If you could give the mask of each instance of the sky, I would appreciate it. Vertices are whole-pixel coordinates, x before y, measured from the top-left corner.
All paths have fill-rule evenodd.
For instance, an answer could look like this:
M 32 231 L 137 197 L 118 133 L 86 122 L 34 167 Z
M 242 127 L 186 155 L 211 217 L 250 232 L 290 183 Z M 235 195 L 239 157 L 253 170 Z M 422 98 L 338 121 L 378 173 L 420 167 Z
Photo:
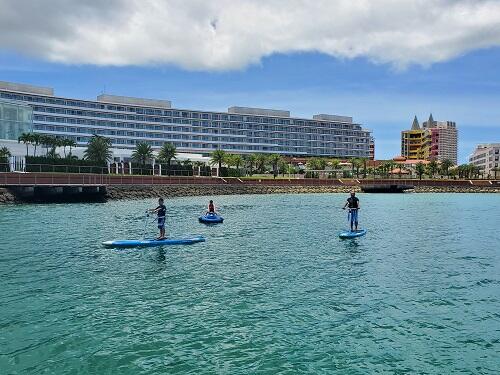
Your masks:
M 500 1 L 476 0 L 318 0 L 314 1 L 298 0 L 212 0 L 111 0 L 105 1 L 47 0 L 40 2 L 25 0 L 0 0 L 0 80 L 54 87 L 56 95 L 90 99 L 103 92 L 112 94 L 172 100 L 174 108 L 224 110 L 233 105 L 291 110 L 292 116 L 308 117 L 320 113 L 347 115 L 374 132 L 377 159 L 388 159 L 400 154 L 400 131 L 409 128 L 415 114 L 422 123 L 432 111 L 435 120 L 455 121 L 459 129 L 459 162 L 465 162 L 477 143 L 500 142 Z

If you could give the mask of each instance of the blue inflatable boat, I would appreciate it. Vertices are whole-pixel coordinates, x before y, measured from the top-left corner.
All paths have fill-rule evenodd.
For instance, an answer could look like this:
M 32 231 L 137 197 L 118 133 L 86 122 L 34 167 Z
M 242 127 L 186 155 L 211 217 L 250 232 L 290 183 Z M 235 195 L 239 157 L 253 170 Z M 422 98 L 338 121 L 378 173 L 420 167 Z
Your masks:
M 224 219 L 220 216 L 214 213 L 208 213 L 204 215 L 199 217 L 199 221 L 202 223 L 209 224 L 222 223 Z

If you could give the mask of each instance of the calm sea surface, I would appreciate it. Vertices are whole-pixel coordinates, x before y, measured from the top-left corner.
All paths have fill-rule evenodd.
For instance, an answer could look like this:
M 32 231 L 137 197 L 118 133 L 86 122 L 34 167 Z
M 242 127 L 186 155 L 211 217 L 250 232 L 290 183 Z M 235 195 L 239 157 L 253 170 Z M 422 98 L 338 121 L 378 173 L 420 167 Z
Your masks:
M 97 204 L 0 206 L 0 374 L 292 374 L 299 373 L 326 374 L 418 373 L 432 374 L 498 374 L 500 370 L 500 194 L 449 194 L 359 195 L 361 202 L 360 221 L 369 234 L 356 240 L 340 240 L 336 234 L 347 226 L 347 214 L 339 209 L 348 195 L 315 195 L 223 196 L 215 199 L 226 220 L 221 226 L 204 226 L 196 221 L 208 199 L 198 197 L 167 200 L 168 225 L 171 235 L 204 234 L 208 242 L 189 246 L 119 250 L 102 248 L 102 240 L 142 238 L 144 229 L 143 211 L 155 205 L 155 200 L 110 202 Z M 149 224 L 149 236 L 156 234 L 154 224 Z

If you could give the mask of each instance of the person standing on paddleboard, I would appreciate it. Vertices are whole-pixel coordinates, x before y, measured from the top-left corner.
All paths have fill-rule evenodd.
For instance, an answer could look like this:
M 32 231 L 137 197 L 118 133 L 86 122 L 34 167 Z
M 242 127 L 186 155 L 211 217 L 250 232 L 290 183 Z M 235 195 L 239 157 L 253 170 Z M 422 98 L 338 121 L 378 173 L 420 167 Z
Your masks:
M 345 210 L 347 206 L 349 209 L 350 220 L 350 224 L 351 232 L 353 231 L 353 224 L 357 232 L 358 228 L 358 211 L 360 208 L 359 199 L 355 196 L 355 192 L 351 190 L 350 196 L 347 200 L 343 208 Z
M 158 206 L 154 209 L 149 210 L 149 212 L 157 214 L 157 218 L 158 228 L 160 231 L 159 237 L 156 239 L 159 240 L 165 239 L 165 226 L 166 208 L 163 198 L 159 198 L 158 202 Z

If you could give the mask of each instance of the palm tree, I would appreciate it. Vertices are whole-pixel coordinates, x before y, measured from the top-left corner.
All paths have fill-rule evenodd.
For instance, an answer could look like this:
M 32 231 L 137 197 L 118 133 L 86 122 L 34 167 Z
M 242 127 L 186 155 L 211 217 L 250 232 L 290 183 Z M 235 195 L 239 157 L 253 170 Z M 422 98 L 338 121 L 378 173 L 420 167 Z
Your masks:
M 385 172 L 385 176 L 388 177 L 390 176 L 388 175 L 393 173 L 392 172 L 393 168 L 394 170 L 395 164 L 391 159 L 383 164 L 383 171 Z
M 0 147 L 0 158 L 7 158 L 11 156 L 11 154 L 10 150 L 6 147 L 2 147 L 1 149 Z
M 308 170 L 312 170 L 313 171 L 321 169 L 320 163 L 318 158 L 314 157 L 312 157 L 307 161 L 306 166 Z
M 203 162 L 199 161 L 195 161 L 194 163 L 193 161 L 193 165 L 196 169 L 197 167 L 198 172 L 198 176 L 202 175 L 201 174 L 201 166 L 202 168 L 205 164 Z
M 449 176 L 449 170 L 454 164 L 451 160 L 447 159 L 446 159 L 441 162 L 441 166 L 442 174 L 444 171 L 444 173 L 448 178 Z
M 331 166 L 334 172 L 335 178 L 337 178 L 337 172 L 340 165 L 340 160 L 338 159 L 332 159 L 330 162 L 330 166 Z
M 53 147 L 55 143 L 56 142 L 54 137 L 49 135 L 41 135 L 40 140 L 40 144 L 47 149 L 46 150 L 46 155 L 48 158 L 49 154 L 49 149 Z
M 32 133 L 22 133 L 18 138 L 18 143 L 24 143 L 26 146 L 26 157 L 28 157 L 28 154 L 29 144 L 31 144 L 33 140 L 33 136 Z
M 217 149 L 212 152 L 211 156 L 211 160 L 212 164 L 218 164 L 218 168 L 217 173 L 218 177 L 220 177 L 220 171 L 222 167 L 222 165 L 226 160 L 227 155 L 225 151 L 221 149 Z
M 84 153 L 84 157 L 88 160 L 94 162 L 98 165 L 105 165 L 112 158 L 111 143 L 111 139 L 107 138 L 97 135 L 93 135 L 87 144 L 87 148 Z
M 495 167 L 491 170 L 494 172 L 494 178 L 496 181 L 497 177 L 497 173 L 498 171 L 499 173 L 500 169 L 499 167 Z
M 136 145 L 136 146 L 134 150 L 131 155 L 133 160 L 140 164 L 144 167 L 148 161 L 152 159 L 153 157 L 153 151 L 151 145 L 145 142 L 141 142 Z
M 77 144 L 75 140 L 71 139 L 67 139 L 67 141 L 66 146 L 69 147 L 69 152 L 68 157 L 71 157 L 72 153 L 72 148 L 77 146 Z
M 363 166 L 363 178 L 366 178 L 367 176 L 367 168 L 368 158 L 364 157 L 360 158 L 359 159 Z
M 264 154 L 256 154 L 256 167 L 259 173 L 265 173 L 267 161 L 268 160 L 266 155 Z
M 38 145 L 42 144 L 41 143 L 41 141 L 42 135 L 38 133 L 32 133 L 32 143 L 34 147 L 33 157 L 34 156 L 36 156 L 36 152 Z
M 234 162 L 234 156 L 236 155 L 227 153 L 226 154 L 224 158 L 224 162 L 228 168 L 230 168 L 235 165 Z
M 59 146 L 62 147 L 63 147 L 64 158 L 68 157 L 67 156 L 66 151 L 66 147 L 70 146 L 69 145 L 70 139 L 65 138 L 61 139 L 60 140 Z
M 423 175 L 425 172 L 425 167 L 423 163 L 422 162 L 420 162 L 415 165 L 416 173 L 419 177 L 420 181 L 421 180 Z
M 256 161 L 256 155 L 254 154 L 250 154 L 252 155 L 245 155 L 244 158 L 245 167 L 248 169 L 248 175 L 253 175 L 254 165 L 255 167 Z
M 435 160 L 431 160 L 431 161 L 427 166 L 428 173 L 431 178 L 433 178 L 436 173 L 438 169 L 438 165 L 436 161 Z
M 159 160 L 162 162 L 166 162 L 167 164 L 167 172 L 170 177 L 170 174 L 171 160 L 176 158 L 176 154 L 177 154 L 176 148 L 173 144 L 169 143 L 164 143 L 162 147 L 159 152 Z
M 352 160 L 351 158 L 352 167 L 352 171 L 354 175 L 354 168 L 356 171 L 356 177 L 359 178 L 359 171 L 362 164 L 362 163 L 361 159 L 357 158 L 353 158 Z
M 243 163 L 243 159 L 241 155 L 237 154 L 236 155 L 232 155 L 232 161 L 237 170 L 239 171 L 240 167 Z
M 282 160 L 281 156 L 277 154 L 273 154 L 269 156 L 269 161 L 272 167 L 273 175 L 275 179 L 278 174 L 278 168 L 279 164 Z

